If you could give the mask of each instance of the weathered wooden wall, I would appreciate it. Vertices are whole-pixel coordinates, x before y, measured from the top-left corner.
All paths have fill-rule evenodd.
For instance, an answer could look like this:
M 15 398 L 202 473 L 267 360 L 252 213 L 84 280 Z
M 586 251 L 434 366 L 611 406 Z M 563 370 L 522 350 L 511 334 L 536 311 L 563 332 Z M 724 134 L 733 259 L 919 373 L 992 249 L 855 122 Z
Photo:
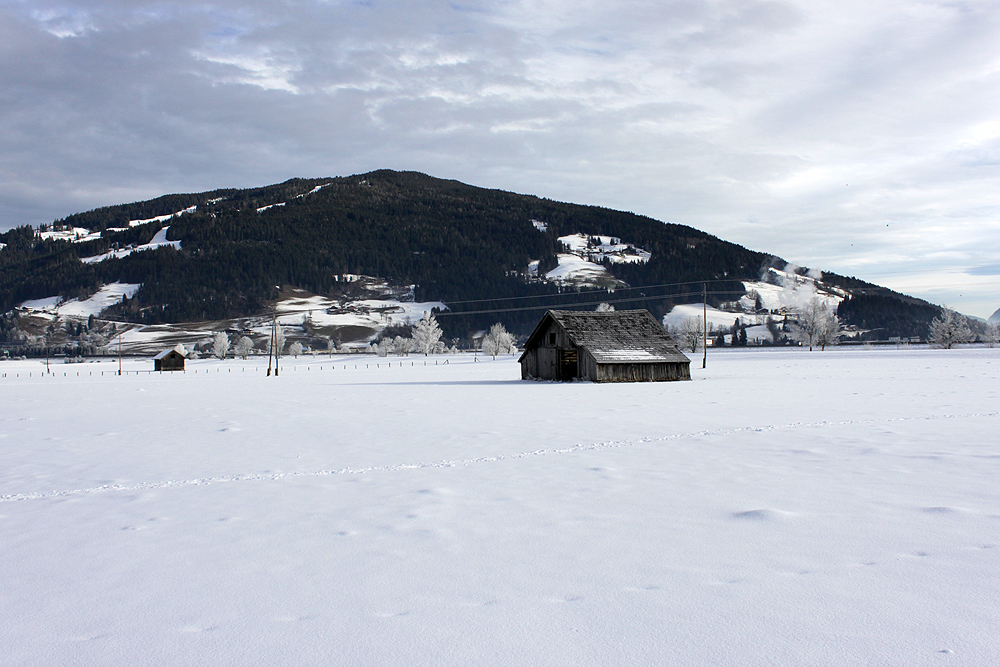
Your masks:
M 589 377 L 596 382 L 630 382 L 690 380 L 689 364 L 673 362 L 666 362 L 662 363 L 629 363 L 599 364 L 595 373 Z
M 560 363 L 560 350 L 570 349 L 575 347 L 563 329 L 556 322 L 551 321 L 549 326 L 541 337 L 541 341 L 538 347 L 527 350 L 521 363 L 523 379 L 535 378 L 539 379 L 556 380 L 562 379 Z M 551 334 L 555 334 L 555 342 L 550 342 Z M 573 374 L 578 375 L 579 371 Z

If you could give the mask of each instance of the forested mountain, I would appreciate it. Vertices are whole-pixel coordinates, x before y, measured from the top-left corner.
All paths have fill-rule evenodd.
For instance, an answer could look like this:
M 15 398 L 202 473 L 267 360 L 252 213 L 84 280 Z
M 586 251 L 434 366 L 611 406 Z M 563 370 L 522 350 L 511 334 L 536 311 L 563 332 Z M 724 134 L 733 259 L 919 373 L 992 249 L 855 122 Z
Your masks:
M 440 323 L 456 337 L 499 319 L 519 333 L 531 328 L 544 306 L 589 306 L 607 300 L 621 307 L 647 307 L 659 318 L 675 304 L 700 301 L 703 282 L 709 285 L 709 303 L 733 302 L 745 293 L 741 280 L 758 280 L 763 268 L 785 262 L 682 225 L 665 223 L 635 214 L 475 187 L 418 173 L 383 170 L 349 177 L 292 180 L 263 188 L 169 195 L 148 201 L 102 208 L 69 216 L 40 231 L 21 226 L 0 236 L 0 313 L 26 300 L 56 296 L 85 297 L 105 284 L 117 282 L 143 285 L 133 297 L 114 307 L 110 314 L 125 320 L 149 324 L 247 316 L 263 311 L 279 287 L 293 286 L 320 295 L 335 296 L 343 291 L 345 274 L 373 275 L 395 285 L 414 285 L 414 299 L 445 301 L 452 310 Z M 574 234 L 615 237 L 650 254 L 647 262 L 601 261 L 614 292 L 539 279 L 558 264 L 559 237 Z M 823 278 L 867 299 L 845 310 L 848 322 L 862 317 L 868 329 L 883 328 L 882 313 L 918 329 L 937 313 L 935 307 L 857 280 L 825 274 Z M 126 253 L 130 246 L 144 246 L 155 238 L 180 244 L 158 243 L 141 252 Z M 920 331 L 893 331 L 893 335 L 921 335 Z M 534 274 L 527 266 L 538 261 Z

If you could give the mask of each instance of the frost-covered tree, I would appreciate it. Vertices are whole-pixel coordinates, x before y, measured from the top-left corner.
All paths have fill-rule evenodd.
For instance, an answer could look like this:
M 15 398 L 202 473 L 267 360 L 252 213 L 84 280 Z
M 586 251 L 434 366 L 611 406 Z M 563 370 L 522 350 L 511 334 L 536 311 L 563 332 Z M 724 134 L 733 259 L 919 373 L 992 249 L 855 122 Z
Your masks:
M 286 337 L 281 327 L 277 326 L 274 332 L 273 343 L 274 347 L 273 350 L 268 350 L 274 353 L 279 358 L 284 349 Z M 269 337 L 268 345 L 271 346 L 271 340 Z
M 818 344 L 823 350 L 828 345 L 834 344 L 838 341 L 841 330 L 841 325 L 839 320 L 827 306 L 824 302 L 817 297 L 813 297 L 799 314 L 798 323 L 794 336 L 801 342 L 809 346 L 810 351 Z
M 228 335 L 224 332 L 218 332 L 213 336 L 212 351 L 213 355 L 220 360 L 224 359 L 230 348 L 230 341 Z
M 601 302 L 596 308 L 596 312 L 611 312 L 615 311 L 614 306 L 605 302 Z
M 973 337 L 971 330 L 965 317 L 953 310 L 944 308 L 941 314 L 930 323 L 929 334 L 929 340 L 934 347 L 945 349 L 949 349 L 958 344 L 970 342 Z
M 680 343 L 682 349 L 687 349 L 693 352 L 700 348 L 703 342 L 704 332 L 702 319 L 695 317 L 690 317 L 683 320 L 678 328 L 673 333 Z
M 248 336 L 242 336 L 237 342 L 235 350 L 236 354 L 245 359 L 249 356 L 253 349 L 253 342 Z
M 516 352 L 515 337 L 507 331 L 500 322 L 491 326 L 489 331 L 483 338 L 481 346 L 483 353 L 491 356 L 495 359 L 496 355 L 512 353 Z
M 296 341 L 289 345 L 288 351 L 293 357 L 297 358 L 303 352 L 303 348 L 302 344 Z
M 1000 343 L 1000 323 L 996 324 L 987 324 L 987 343 L 990 348 L 994 348 L 999 341 Z
M 394 353 L 401 356 L 406 356 L 416 349 L 416 344 L 413 338 L 397 336 L 392 341 Z
M 434 351 L 443 333 L 435 318 L 432 314 L 428 313 L 415 326 L 412 333 L 412 339 L 414 342 L 416 351 L 427 355 Z

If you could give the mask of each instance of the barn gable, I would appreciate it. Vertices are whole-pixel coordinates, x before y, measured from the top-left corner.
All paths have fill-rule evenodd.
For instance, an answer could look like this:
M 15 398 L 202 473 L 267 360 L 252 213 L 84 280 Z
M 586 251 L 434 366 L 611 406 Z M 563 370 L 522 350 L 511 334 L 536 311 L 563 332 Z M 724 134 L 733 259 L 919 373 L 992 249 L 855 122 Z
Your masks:
M 601 382 L 626 381 L 656 381 L 690 379 L 689 359 L 678 350 L 673 340 L 647 310 L 598 312 L 553 310 L 547 312 L 529 337 L 520 358 L 523 378 L 566 380 L 580 378 Z

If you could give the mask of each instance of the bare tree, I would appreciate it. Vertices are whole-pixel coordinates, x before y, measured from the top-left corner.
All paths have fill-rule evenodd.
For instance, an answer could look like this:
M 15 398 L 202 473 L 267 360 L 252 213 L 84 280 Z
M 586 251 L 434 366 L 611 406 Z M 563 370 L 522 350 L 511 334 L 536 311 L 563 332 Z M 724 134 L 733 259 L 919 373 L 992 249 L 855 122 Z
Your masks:
M 673 333 L 680 342 L 682 349 L 688 349 L 692 352 L 697 351 L 702 345 L 704 334 L 702 318 L 690 317 L 683 320 L 678 328 Z
M 426 356 L 434 351 L 443 333 L 435 318 L 432 314 L 427 313 L 424 318 L 419 321 L 413 330 L 412 337 L 417 352 L 422 352 Z
M 218 332 L 213 336 L 212 351 L 213 355 L 220 360 L 224 359 L 230 348 L 230 341 L 228 335 L 224 332 Z
M 953 310 L 944 308 L 941 314 L 930 323 L 929 332 L 929 340 L 934 347 L 945 349 L 950 349 L 958 344 L 970 342 L 973 337 L 971 330 L 965 317 Z

